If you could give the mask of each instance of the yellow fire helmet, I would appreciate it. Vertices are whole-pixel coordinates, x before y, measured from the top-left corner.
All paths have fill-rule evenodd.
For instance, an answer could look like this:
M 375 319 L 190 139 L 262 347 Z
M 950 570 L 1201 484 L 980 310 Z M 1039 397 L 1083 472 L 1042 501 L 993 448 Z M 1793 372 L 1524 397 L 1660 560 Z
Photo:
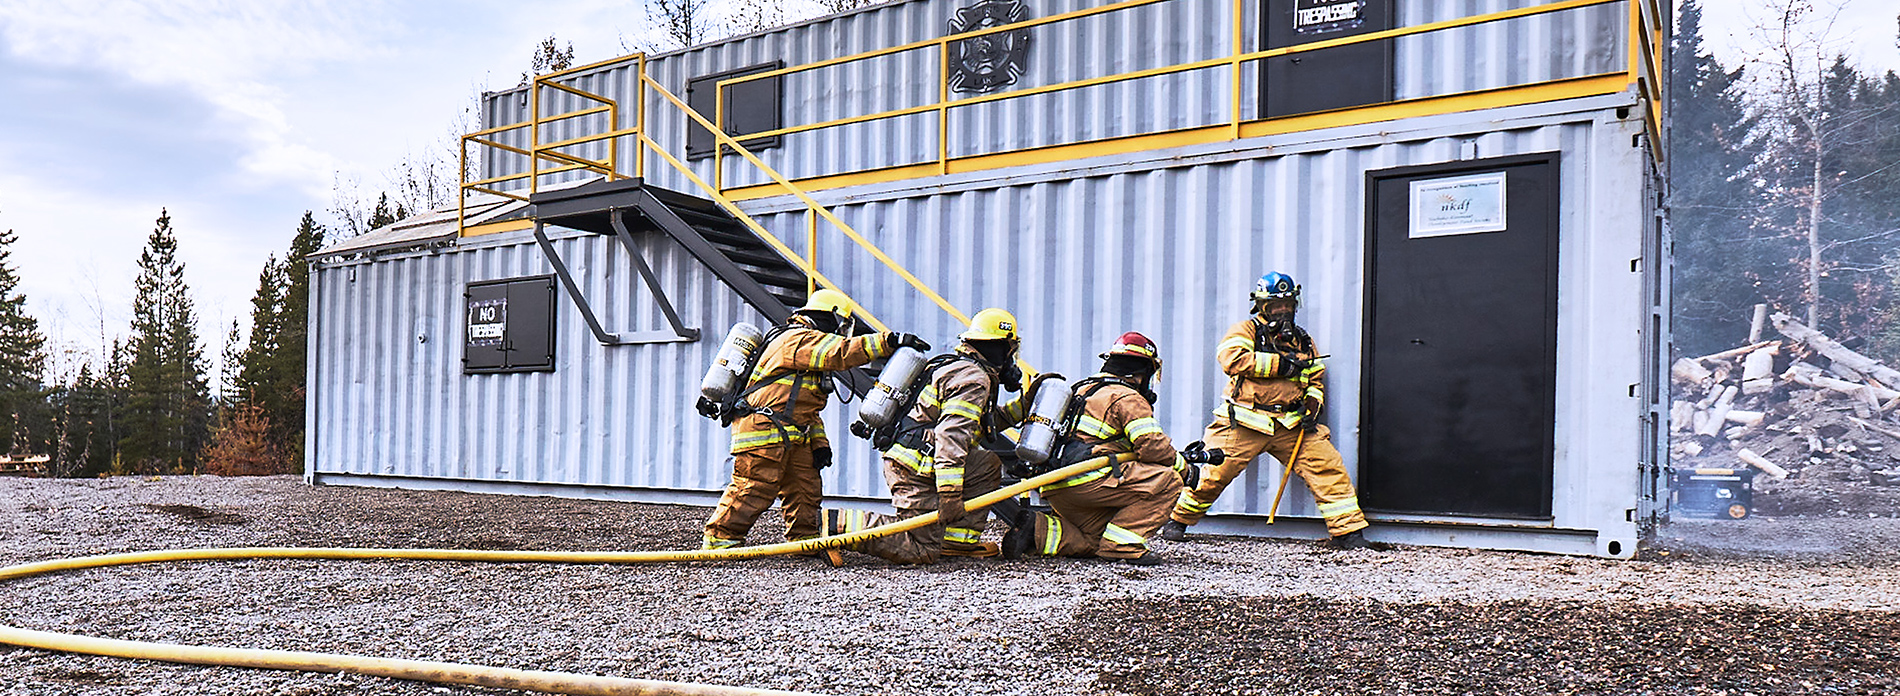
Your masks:
M 799 311 L 814 311 L 832 313 L 842 318 L 853 314 L 855 308 L 851 299 L 837 290 L 826 288 L 814 292 L 803 307 Z
M 1013 341 L 1018 339 L 1016 318 L 1008 311 L 998 308 L 988 308 L 977 313 L 972 319 L 967 330 L 958 337 L 967 340 L 988 340 L 1005 339 Z

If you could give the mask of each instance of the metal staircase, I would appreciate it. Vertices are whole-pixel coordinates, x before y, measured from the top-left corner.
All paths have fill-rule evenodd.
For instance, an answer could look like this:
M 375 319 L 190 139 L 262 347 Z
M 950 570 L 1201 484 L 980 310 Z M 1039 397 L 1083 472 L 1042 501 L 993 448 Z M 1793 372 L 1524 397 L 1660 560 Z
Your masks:
M 619 345 L 697 339 L 698 331 L 683 326 L 634 239 L 635 234 L 661 233 L 680 244 L 692 257 L 774 324 L 782 322 L 804 301 L 808 280 L 796 267 L 712 201 L 645 185 L 641 178 L 598 181 L 567 189 L 535 193 L 530 198 L 537 240 L 598 340 L 606 345 Z M 546 235 L 544 225 L 552 225 L 618 238 L 671 324 L 671 331 L 647 332 L 611 332 L 602 327 L 574 278 Z
M 784 323 L 805 300 L 809 282 L 800 269 L 713 201 L 646 185 L 638 178 L 598 181 L 567 189 L 532 194 L 530 201 L 536 239 L 597 339 L 608 346 L 698 339 L 699 331 L 683 326 L 634 240 L 634 234 L 657 233 L 667 235 L 773 324 Z M 612 333 L 602 326 L 543 228 L 548 224 L 618 238 L 670 322 L 672 331 Z M 845 387 L 858 395 L 867 393 L 875 378 L 862 368 L 842 373 Z

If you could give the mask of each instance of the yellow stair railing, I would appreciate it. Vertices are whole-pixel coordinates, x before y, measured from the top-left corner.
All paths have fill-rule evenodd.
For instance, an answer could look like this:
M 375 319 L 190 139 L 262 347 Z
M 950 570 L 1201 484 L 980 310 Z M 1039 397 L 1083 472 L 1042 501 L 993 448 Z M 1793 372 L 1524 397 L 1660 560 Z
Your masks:
M 526 121 L 485 129 L 465 135 L 460 142 L 463 177 L 458 205 L 458 226 L 466 234 L 468 194 L 478 192 L 526 202 L 538 189 L 543 176 L 585 170 L 613 179 L 630 178 L 619 171 L 617 138 L 635 138 L 634 176 L 644 176 L 646 150 L 654 152 L 809 278 L 815 286 L 851 294 L 817 268 L 814 259 L 801 256 L 713 185 L 707 182 L 645 132 L 645 91 L 649 89 L 713 134 L 719 145 L 732 148 L 806 205 L 812 214 L 827 221 L 962 324 L 970 318 L 864 236 L 646 74 L 645 54 L 636 55 L 535 77 L 530 89 L 530 118 Z M 620 129 L 621 106 L 613 99 L 557 82 L 564 76 L 630 60 L 634 61 L 637 79 L 635 123 Z M 470 181 L 466 177 L 469 144 L 527 157 L 528 170 Z M 610 126 L 605 132 L 548 143 L 539 142 L 547 123 L 605 113 Z M 542 116 L 540 95 L 544 89 L 554 89 L 601 105 Z M 567 153 L 565 149 L 605 140 L 610 144 L 604 161 Z M 527 129 L 529 147 L 523 148 L 500 141 L 495 135 Z M 881 331 L 890 330 L 863 303 L 853 300 L 867 323 Z M 527 179 L 527 194 L 500 188 L 496 184 Z
M 640 75 L 645 75 L 646 55 L 638 54 L 567 69 L 534 77 L 529 88 L 529 120 L 475 131 L 461 137 L 458 154 L 461 177 L 458 195 L 458 232 L 467 232 L 467 202 L 470 193 L 483 193 L 524 202 L 539 189 L 541 180 L 546 176 L 577 171 L 593 172 L 610 179 L 628 178 L 619 168 L 619 137 L 641 137 L 644 130 L 644 95 L 636 91 L 632 127 L 620 128 L 622 109 L 617 100 L 562 83 L 563 79 L 598 68 L 632 61 Z M 471 144 L 525 157 L 528 161 L 528 170 L 469 181 L 469 148 Z M 561 121 L 602 114 L 606 116 L 608 127 L 604 132 L 548 143 L 539 142 L 545 127 Z M 542 91 L 552 89 L 599 105 L 545 116 L 542 112 Z M 569 153 L 564 150 L 601 141 L 607 141 L 607 159 L 597 160 Z M 527 129 L 528 148 L 524 148 L 500 141 L 496 135 Z M 527 179 L 527 195 L 496 186 L 503 183 Z M 641 176 L 644 169 L 644 153 L 635 149 L 633 177 Z M 542 168 L 543 161 L 555 162 L 555 166 Z

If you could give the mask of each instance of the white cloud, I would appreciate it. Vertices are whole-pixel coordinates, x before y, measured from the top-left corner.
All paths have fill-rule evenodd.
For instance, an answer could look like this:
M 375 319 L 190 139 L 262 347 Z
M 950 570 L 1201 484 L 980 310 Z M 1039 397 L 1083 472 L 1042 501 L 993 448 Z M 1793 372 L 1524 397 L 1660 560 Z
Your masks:
M 97 69 L 124 75 L 141 83 L 185 90 L 220 108 L 231 127 L 249 142 L 255 153 L 243 160 L 248 174 L 270 181 L 281 181 L 320 194 L 328 189 L 329 173 L 339 165 L 333 158 L 300 140 L 281 107 L 286 97 L 276 85 L 288 76 L 308 73 L 329 63 L 376 54 L 374 27 L 386 25 L 375 14 L 350 12 L 356 5 L 316 2 L 153 2 L 148 0 L 86 3 L 11 0 L 0 8 L 0 33 L 15 54 L 49 65 Z

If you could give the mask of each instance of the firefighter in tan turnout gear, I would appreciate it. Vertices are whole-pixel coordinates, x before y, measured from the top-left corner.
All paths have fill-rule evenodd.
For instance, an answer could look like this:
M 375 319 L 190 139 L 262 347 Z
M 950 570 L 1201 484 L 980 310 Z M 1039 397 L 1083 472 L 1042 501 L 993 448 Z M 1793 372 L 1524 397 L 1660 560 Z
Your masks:
M 940 522 L 902 534 L 867 540 L 845 548 L 899 563 L 930 564 L 945 556 L 989 557 L 998 554 L 997 544 L 979 540 L 991 510 L 966 511 L 963 501 L 1001 488 L 1001 461 L 996 453 L 982 446 L 985 440 L 1022 421 L 1029 401 L 1022 395 L 998 406 L 998 388 L 1016 391 L 1022 387 L 1022 375 L 1015 363 L 1019 340 L 1014 316 L 1002 309 L 990 308 L 975 314 L 954 353 L 931 359 L 922 377 L 924 384 L 916 393 L 914 406 L 897 419 L 888 443 L 878 442 L 895 516 L 854 510 L 825 510 L 825 534 L 832 537 L 934 512 L 940 513 Z
M 1157 344 L 1138 332 L 1124 333 L 1101 357 L 1105 360 L 1101 372 L 1076 383 L 1065 427 L 1071 438 L 1044 468 L 1055 469 L 1101 455 L 1133 453 L 1136 460 L 1094 469 L 1041 488 L 1039 492 L 1056 514 L 1050 515 L 1024 510 L 1025 523 L 1016 525 L 1004 538 L 1002 551 L 1007 558 L 1028 555 L 1096 557 L 1146 566 L 1159 564 L 1161 559 L 1147 548 L 1147 540 L 1167 521 L 1185 477 L 1190 480 L 1196 473 L 1190 462 L 1215 462 L 1197 443 L 1179 455 L 1154 416 L 1155 389 L 1162 364 Z
M 1288 275 L 1276 272 L 1260 278 L 1252 294 L 1255 315 L 1232 326 L 1217 347 L 1217 361 L 1230 379 L 1224 402 L 1215 409 L 1216 418 L 1205 432 L 1206 445 L 1225 454 L 1225 462 L 1210 467 L 1198 485 L 1182 492 L 1161 537 L 1173 541 L 1186 540 L 1186 527 L 1198 523 L 1222 492 L 1263 451 L 1284 463 L 1291 457 L 1291 470 L 1305 480 L 1327 525 L 1333 548 L 1364 548 L 1370 545 L 1360 531 L 1368 526 L 1338 451 L 1332 445 L 1328 428 L 1318 422 L 1324 399 L 1324 367 L 1309 335 L 1294 322 L 1301 290 Z
M 702 397 L 698 407 L 702 414 L 730 420 L 733 429 L 731 451 L 734 458 L 733 478 L 705 526 L 702 549 L 721 549 L 739 545 L 761 513 L 781 498 L 789 541 L 819 536 L 822 481 L 820 471 L 832 462 L 832 453 L 820 414 L 831 392 L 828 373 L 846 370 L 891 354 L 900 346 L 928 350 L 929 345 L 912 334 L 890 333 L 848 337 L 854 306 L 845 295 L 826 288 L 812 294 L 807 303 L 782 325 L 766 335 L 746 382 L 730 412 L 722 413 L 722 406 Z

